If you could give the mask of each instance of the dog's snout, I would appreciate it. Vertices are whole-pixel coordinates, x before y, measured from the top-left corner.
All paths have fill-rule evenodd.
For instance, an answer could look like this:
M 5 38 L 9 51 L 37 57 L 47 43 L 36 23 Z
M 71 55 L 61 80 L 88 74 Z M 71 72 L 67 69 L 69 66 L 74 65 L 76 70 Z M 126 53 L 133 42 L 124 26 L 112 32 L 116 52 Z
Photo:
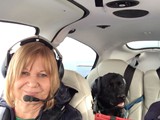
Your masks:
M 120 94 L 122 95 L 118 95 L 117 97 L 122 99 L 125 100 L 126 96 L 125 94 Z

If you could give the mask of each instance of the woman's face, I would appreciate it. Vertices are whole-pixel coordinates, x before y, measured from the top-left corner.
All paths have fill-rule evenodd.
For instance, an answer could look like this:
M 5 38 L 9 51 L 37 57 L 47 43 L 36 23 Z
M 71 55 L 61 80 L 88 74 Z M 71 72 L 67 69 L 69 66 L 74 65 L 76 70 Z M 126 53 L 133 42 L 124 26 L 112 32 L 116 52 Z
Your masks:
M 32 96 L 41 99 L 46 99 L 48 97 L 50 90 L 50 86 L 51 88 L 49 77 L 46 71 L 45 71 L 43 59 L 42 59 L 40 55 L 34 62 L 33 64 L 29 64 L 26 68 L 23 69 L 20 77 L 16 80 L 15 79 L 15 83 L 13 87 L 13 93 L 16 101 L 16 99 L 23 101 L 23 97 L 26 95 Z

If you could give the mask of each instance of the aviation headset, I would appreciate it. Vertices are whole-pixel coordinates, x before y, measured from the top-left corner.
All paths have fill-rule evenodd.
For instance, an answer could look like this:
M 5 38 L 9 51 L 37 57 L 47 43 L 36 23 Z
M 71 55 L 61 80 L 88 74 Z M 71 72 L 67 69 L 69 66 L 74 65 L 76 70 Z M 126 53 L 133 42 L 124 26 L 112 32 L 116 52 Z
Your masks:
M 98 97 L 101 91 L 101 80 L 103 76 L 101 76 L 97 78 L 94 83 L 93 83 L 91 92 L 93 97 L 93 101 L 92 105 L 93 113 L 95 114 L 99 112 L 98 103 Z M 120 75 L 121 74 L 113 73 L 107 73 L 109 74 L 105 74 L 109 76 L 108 78 L 110 78 L 115 75 L 116 76 Z M 126 85 L 126 82 L 124 78 L 123 79 L 123 75 L 122 77 L 124 82 Z
M 51 50 L 53 51 L 53 56 L 54 54 L 57 63 L 58 71 L 60 80 L 62 79 L 64 72 L 64 68 L 62 62 L 62 56 L 59 51 L 48 42 L 48 40 L 40 36 L 36 35 L 31 37 L 30 37 L 22 40 L 16 43 L 10 48 L 9 49 L 7 52 L 7 54 L 3 65 L 2 66 L 2 75 L 5 77 L 6 76 L 8 67 L 11 59 L 14 53 L 11 53 L 13 50 L 15 46 L 19 44 L 21 46 L 22 46 L 28 43 L 33 42 L 38 42 L 42 43 L 46 46 Z

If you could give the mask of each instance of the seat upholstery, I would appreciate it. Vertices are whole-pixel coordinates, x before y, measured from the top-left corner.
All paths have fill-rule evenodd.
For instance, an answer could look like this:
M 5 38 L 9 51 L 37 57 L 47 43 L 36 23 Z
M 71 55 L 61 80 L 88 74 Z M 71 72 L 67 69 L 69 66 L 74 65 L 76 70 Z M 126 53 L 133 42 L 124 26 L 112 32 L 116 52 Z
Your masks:
M 121 60 L 115 59 L 109 59 L 104 61 L 103 61 L 95 68 L 91 71 L 87 78 L 88 81 L 90 86 L 91 87 L 95 79 L 106 74 L 110 72 L 118 73 L 124 76 L 124 73 L 128 65 L 129 64 Z M 135 69 L 135 70 L 130 87 L 129 89 L 127 98 L 126 103 L 127 104 L 135 100 L 143 95 L 143 72 L 138 69 Z M 127 117 L 133 120 L 142 120 L 142 114 L 143 102 L 140 102 L 136 104 L 128 111 L 129 116 Z
M 149 70 L 145 72 L 144 77 L 144 91 L 145 99 L 144 106 L 143 110 L 144 108 L 143 116 L 145 115 L 149 108 L 152 103 L 160 100 L 160 79 L 158 75 L 156 70 Z
M 86 79 L 81 76 L 81 75 L 74 71 L 69 70 L 65 70 L 64 73 L 64 75 L 62 81 L 65 85 L 75 89 L 79 92 L 77 93 L 76 93 L 70 102 L 70 103 L 73 107 L 77 109 L 81 112 L 83 119 L 84 120 L 94 120 L 94 117 L 92 109 L 92 103 L 91 105 L 92 100 L 91 91 L 88 83 Z

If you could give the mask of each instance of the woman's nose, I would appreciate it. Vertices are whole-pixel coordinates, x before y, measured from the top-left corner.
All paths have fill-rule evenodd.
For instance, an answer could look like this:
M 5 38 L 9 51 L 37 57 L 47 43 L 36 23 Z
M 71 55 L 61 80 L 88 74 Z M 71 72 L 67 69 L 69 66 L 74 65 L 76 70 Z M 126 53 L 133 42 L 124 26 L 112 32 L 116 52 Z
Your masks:
M 28 86 L 33 87 L 38 87 L 39 83 L 38 85 L 38 77 L 36 76 L 30 76 L 28 79 L 28 83 L 27 81 Z

